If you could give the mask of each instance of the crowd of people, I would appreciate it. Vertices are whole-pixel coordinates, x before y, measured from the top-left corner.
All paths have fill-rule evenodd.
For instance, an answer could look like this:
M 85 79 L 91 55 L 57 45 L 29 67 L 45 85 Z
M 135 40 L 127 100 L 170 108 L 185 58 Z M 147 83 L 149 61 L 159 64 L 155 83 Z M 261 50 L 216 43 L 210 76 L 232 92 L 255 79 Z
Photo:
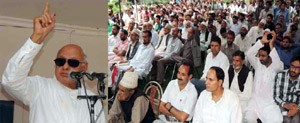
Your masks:
M 108 121 L 112 122 L 120 118 L 127 122 L 157 122 L 174 121 L 183 122 L 187 121 L 197 122 L 222 122 L 226 123 L 241 122 L 254 123 L 258 121 L 266 123 L 300 123 L 300 117 L 300 28 L 300 1 L 282 0 L 273 1 L 253 0 L 248 4 L 242 1 L 233 1 L 225 3 L 221 0 L 212 2 L 208 0 L 186 1 L 177 1 L 170 1 L 170 4 L 136 5 L 129 7 L 124 6 L 121 16 L 108 9 L 108 55 L 109 87 L 120 86 L 121 91 L 117 92 L 113 107 L 119 107 L 109 111 Z M 167 84 L 159 108 L 160 115 L 153 120 L 150 105 L 143 100 L 143 106 L 137 106 L 142 102 L 140 96 L 145 96 L 136 90 L 138 79 L 149 77 L 161 84 Z M 177 79 L 168 82 L 164 80 L 167 65 L 178 65 Z M 200 78 L 193 78 L 193 74 L 198 72 L 203 74 Z M 128 81 L 129 75 L 134 74 L 136 79 Z M 127 97 L 122 99 L 118 97 L 125 93 Z M 129 83 L 136 85 L 127 87 Z M 142 113 L 135 115 L 137 110 Z

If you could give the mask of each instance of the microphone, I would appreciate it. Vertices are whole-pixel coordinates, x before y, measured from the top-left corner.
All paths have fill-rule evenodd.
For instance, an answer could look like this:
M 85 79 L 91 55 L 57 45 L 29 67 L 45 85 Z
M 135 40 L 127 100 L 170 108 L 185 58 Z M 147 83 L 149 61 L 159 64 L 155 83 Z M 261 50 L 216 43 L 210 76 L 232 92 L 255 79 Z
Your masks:
M 98 80 L 102 80 L 106 78 L 107 75 L 104 73 L 100 73 L 92 72 L 91 75 L 93 78 L 97 78 Z
M 75 80 L 81 79 L 83 76 L 84 72 L 71 71 L 69 74 L 69 78 Z
M 80 79 L 83 78 L 84 72 L 72 71 L 69 73 L 69 78 L 73 80 L 76 80 L 76 86 L 77 90 L 79 88 L 81 88 L 81 84 Z M 77 93 L 80 93 L 80 89 L 79 92 Z

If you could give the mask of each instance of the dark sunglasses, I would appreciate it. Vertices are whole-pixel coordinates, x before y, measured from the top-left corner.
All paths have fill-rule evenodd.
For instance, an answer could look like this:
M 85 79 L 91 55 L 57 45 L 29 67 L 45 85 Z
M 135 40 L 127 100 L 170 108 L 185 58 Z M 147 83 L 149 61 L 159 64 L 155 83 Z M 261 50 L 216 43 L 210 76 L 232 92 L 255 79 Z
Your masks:
M 57 57 L 54 61 L 56 65 L 57 66 L 61 67 L 62 66 L 66 63 L 66 60 L 69 66 L 74 68 L 79 66 L 80 63 L 85 63 L 83 62 L 78 61 L 80 60 L 72 59 L 58 58 Z

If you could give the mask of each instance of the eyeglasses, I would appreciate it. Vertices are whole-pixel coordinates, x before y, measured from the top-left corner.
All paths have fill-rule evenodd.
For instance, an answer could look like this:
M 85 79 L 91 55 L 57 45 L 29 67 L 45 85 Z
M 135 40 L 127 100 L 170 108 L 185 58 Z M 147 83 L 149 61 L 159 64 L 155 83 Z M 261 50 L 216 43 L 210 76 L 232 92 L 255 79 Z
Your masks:
M 300 70 L 300 66 L 298 66 L 291 64 L 290 68 L 292 69 L 296 69 Z
M 66 61 L 67 62 L 69 66 L 74 68 L 78 67 L 80 63 L 85 63 L 83 62 L 78 61 L 80 60 L 74 59 L 70 59 L 60 58 L 56 58 L 54 61 L 56 65 L 57 66 L 61 67 L 61 66 L 65 65 Z

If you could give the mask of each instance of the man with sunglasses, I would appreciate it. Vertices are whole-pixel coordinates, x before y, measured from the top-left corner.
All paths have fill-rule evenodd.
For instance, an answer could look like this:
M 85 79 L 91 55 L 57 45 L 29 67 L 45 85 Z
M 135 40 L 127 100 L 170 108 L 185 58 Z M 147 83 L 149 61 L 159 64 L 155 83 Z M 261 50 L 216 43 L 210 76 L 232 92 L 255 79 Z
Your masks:
M 45 6 L 43 14 L 33 19 L 34 26 L 32 35 L 13 57 L 11 58 L 3 75 L 1 84 L 8 93 L 30 107 L 30 114 L 29 119 L 30 123 L 90 123 L 90 117 L 89 108 L 86 100 L 78 100 L 77 98 L 79 89 L 76 88 L 76 82 L 68 77 L 70 72 L 75 71 L 82 72 L 87 70 L 88 64 L 85 59 L 85 55 L 80 46 L 73 44 L 66 45 L 58 51 L 56 60 L 54 60 L 56 65 L 55 70 L 55 78 L 46 78 L 38 76 L 28 76 L 31 67 L 34 59 L 41 49 L 44 41 L 48 34 L 54 29 L 55 23 L 55 14 L 49 12 L 49 5 L 48 2 Z M 95 117 L 92 117 L 93 119 L 98 117 L 97 123 L 104 123 L 105 121 L 104 113 L 100 112 L 102 105 L 100 101 L 95 104 Z M 88 89 L 87 94 L 90 95 L 95 95 Z M 84 94 L 83 89 L 80 89 L 80 95 Z

